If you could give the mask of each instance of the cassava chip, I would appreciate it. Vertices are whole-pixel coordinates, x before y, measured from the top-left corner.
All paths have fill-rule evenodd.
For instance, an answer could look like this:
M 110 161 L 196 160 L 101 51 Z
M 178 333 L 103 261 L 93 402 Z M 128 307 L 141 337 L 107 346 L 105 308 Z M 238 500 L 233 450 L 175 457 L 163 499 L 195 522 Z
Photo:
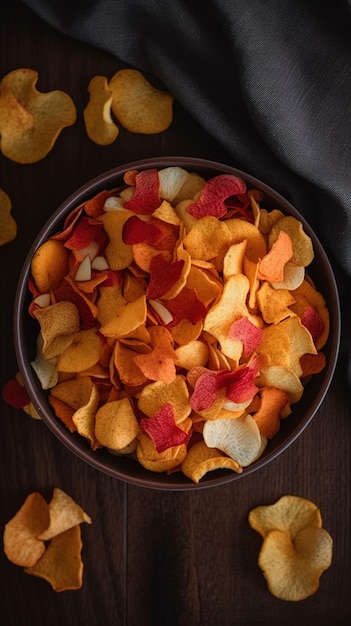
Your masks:
M 249 465 L 260 456 L 264 449 L 262 446 L 262 440 L 259 429 L 253 418 L 249 415 L 244 415 L 236 419 L 225 419 L 207 420 L 203 429 L 203 435 L 206 445 L 211 448 L 217 448 L 236 461 L 240 466 L 245 467 Z
M 112 92 L 112 110 L 115 115 L 122 126 L 130 132 L 144 134 L 153 134 L 163 132 L 169 127 L 172 122 L 173 116 L 173 96 L 166 92 L 155 88 L 138 70 L 132 69 L 124 69 L 116 72 L 107 85 Z
M 14 240 L 17 234 L 17 224 L 15 220 L 11 214 L 12 206 L 11 202 L 9 197 L 4 190 L 0 188 L 0 246 L 1 246 Z
M 3 155 L 19 164 L 34 163 L 42 159 L 49 153 L 62 130 L 76 121 L 76 108 L 70 96 L 62 91 L 56 90 L 46 93 L 39 92 L 35 87 L 39 77 L 37 72 L 31 69 L 24 68 L 14 70 L 3 77 L 0 83 L 0 148 Z
M 111 117 L 112 93 L 108 85 L 108 79 L 104 76 L 94 76 L 90 81 L 88 86 L 89 98 L 88 103 L 83 112 L 85 125 L 88 136 L 92 141 L 99 145 L 108 145 L 114 142 L 119 133 L 119 129 L 113 121 Z

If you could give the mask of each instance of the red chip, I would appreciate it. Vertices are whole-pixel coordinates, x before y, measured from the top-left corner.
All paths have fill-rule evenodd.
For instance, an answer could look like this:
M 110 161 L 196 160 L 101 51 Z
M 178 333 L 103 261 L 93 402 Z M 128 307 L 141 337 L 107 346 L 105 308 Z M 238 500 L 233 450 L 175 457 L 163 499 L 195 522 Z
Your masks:
M 107 236 L 102 224 L 92 222 L 90 218 L 86 216 L 82 216 L 78 222 L 76 223 L 70 236 L 64 244 L 67 249 L 74 250 L 80 250 L 86 247 L 93 242 L 98 242 L 100 249 L 106 241 L 107 244 Z
M 161 253 L 152 258 L 150 265 L 150 281 L 146 291 L 147 298 L 152 299 L 160 298 L 168 292 L 176 283 L 180 279 L 184 265 L 184 260 L 180 260 L 175 262 L 167 261 Z
M 211 371 L 207 371 L 200 375 L 195 384 L 194 390 L 191 396 L 190 403 L 191 406 L 194 411 L 199 412 L 209 408 L 215 401 L 220 390 L 220 386 L 218 376 L 218 372 Z
M 80 322 L 80 330 L 87 330 L 95 326 L 95 319 L 89 306 L 85 299 L 83 293 L 81 296 L 72 286 L 66 278 L 65 278 L 57 289 L 53 291 L 56 302 L 63 301 L 69 301 L 74 303 L 78 309 Z
M 2 397 L 5 402 L 10 405 L 17 409 L 21 409 L 30 403 L 30 399 L 28 394 L 25 388 L 15 379 L 9 379 L 5 384 L 2 390 Z
M 132 245 L 145 242 L 150 245 L 155 246 L 162 236 L 162 232 L 161 231 L 154 222 L 147 222 L 136 216 L 131 216 L 124 224 L 122 232 L 123 243 Z
M 229 332 L 229 338 L 235 339 L 241 341 L 243 344 L 243 354 L 246 356 L 250 356 L 259 346 L 262 340 L 264 332 L 263 330 L 257 327 L 246 317 L 242 317 L 231 325 Z
M 158 453 L 160 453 L 169 448 L 172 447 L 187 443 L 190 437 L 190 434 L 181 429 L 175 424 L 173 407 L 170 403 L 166 403 L 157 411 L 153 417 L 143 417 L 140 421 L 140 427 L 149 435 L 153 442 Z
M 246 184 L 242 179 L 234 175 L 228 174 L 222 174 L 209 179 L 203 189 L 201 195 L 198 201 L 194 202 L 187 207 L 187 211 L 194 217 L 199 219 L 205 216 L 213 216 L 219 218 L 224 216 L 227 212 L 227 208 L 224 201 L 233 196 L 245 193 L 246 189 Z
M 172 299 L 167 301 L 166 307 L 172 315 L 173 319 L 167 326 L 170 328 L 177 325 L 179 323 L 184 319 L 186 319 L 194 325 L 205 317 L 207 313 L 207 309 L 203 303 L 199 300 L 195 289 L 183 288 L 179 294 Z
M 159 184 L 158 169 L 150 169 L 148 170 L 144 170 L 138 173 L 135 178 L 135 192 L 133 198 L 124 203 L 124 207 L 138 214 L 142 214 L 146 215 L 152 213 L 160 206 L 161 202 L 159 195 Z
M 311 335 L 314 342 L 320 337 L 324 330 L 325 325 L 323 319 L 315 308 L 311 306 L 306 306 L 303 315 L 301 319 L 301 323 L 308 329 Z

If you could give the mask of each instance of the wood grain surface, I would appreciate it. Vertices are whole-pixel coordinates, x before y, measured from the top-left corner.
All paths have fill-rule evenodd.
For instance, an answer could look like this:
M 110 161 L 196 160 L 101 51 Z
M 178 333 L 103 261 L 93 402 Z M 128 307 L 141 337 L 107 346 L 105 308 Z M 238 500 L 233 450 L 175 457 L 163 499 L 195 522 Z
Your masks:
M 302 436 L 279 458 L 266 467 L 230 485 L 190 492 L 161 492 L 121 483 L 84 464 L 55 439 L 44 423 L 8 406 L 1 399 L 0 428 L 0 531 L 15 513 L 31 491 L 40 491 L 48 500 L 55 486 L 67 491 L 91 516 L 93 524 L 82 526 L 84 573 L 83 588 L 56 594 L 45 581 L 26 574 L 0 553 L 0 625 L 5 626 L 232 626 L 317 624 L 325 626 L 347 624 L 351 615 L 351 540 L 350 395 L 346 386 L 343 363 L 340 359 L 332 385 L 320 410 Z M 167 132 L 152 136 L 133 135 L 123 130 L 114 144 L 105 148 L 93 144 L 86 135 L 82 114 L 88 98 L 87 87 L 90 79 L 98 74 L 110 77 L 124 65 L 111 56 L 58 33 L 20 4 L 9 2 L 0 4 L 0 78 L 15 68 L 31 68 L 39 71 L 38 90 L 45 92 L 59 88 L 69 93 L 76 104 L 78 115 L 76 124 L 62 132 L 52 150 L 44 160 L 31 165 L 19 165 L 0 155 L 0 185 L 10 196 L 18 229 L 16 240 L 0 248 L 0 296 L 1 386 L 17 372 L 12 332 L 13 306 L 18 277 L 27 252 L 39 229 L 64 199 L 86 181 L 115 166 L 141 158 L 166 155 L 200 156 L 234 165 L 228 156 L 176 102 L 174 110 L 174 122 Z M 262 538 L 248 526 L 248 513 L 255 505 L 272 503 L 284 494 L 295 494 L 311 499 L 319 506 L 325 527 L 334 539 L 333 563 L 321 577 L 319 590 L 305 601 L 290 603 L 277 600 L 269 593 L 257 561 Z

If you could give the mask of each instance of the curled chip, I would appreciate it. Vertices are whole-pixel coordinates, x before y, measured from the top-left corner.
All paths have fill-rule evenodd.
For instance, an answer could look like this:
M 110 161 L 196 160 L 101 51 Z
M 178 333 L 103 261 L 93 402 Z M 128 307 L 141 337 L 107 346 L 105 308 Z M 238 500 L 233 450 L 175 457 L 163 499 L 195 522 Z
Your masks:
M 119 129 L 113 121 L 111 117 L 112 93 L 109 87 L 107 78 L 103 76 L 95 76 L 90 80 L 88 88 L 89 96 L 89 101 L 83 112 L 85 125 L 88 136 L 91 140 L 99 145 L 108 145 L 114 142 L 119 133 Z
M 145 134 L 153 134 L 163 132 L 170 126 L 173 116 L 173 96 L 166 92 L 157 89 L 152 85 L 146 79 L 138 70 L 132 69 L 124 69 L 116 72 L 109 82 L 108 85 L 112 93 L 112 110 L 121 125 L 130 132 Z
M 76 108 L 70 96 L 63 91 L 55 90 L 48 93 L 41 93 L 35 88 L 39 77 L 37 72 L 31 69 L 24 68 L 14 70 L 3 77 L 0 83 L 0 149 L 4 156 L 18 163 L 34 163 L 44 158 L 50 151 L 63 128 L 73 125 L 76 120 Z
M 16 237 L 17 233 L 17 224 L 11 214 L 12 207 L 11 202 L 9 197 L 4 190 L 0 188 L 0 246 L 10 242 Z
M 288 495 L 280 498 L 275 504 L 266 506 L 259 506 L 250 511 L 248 520 L 251 527 L 261 534 L 263 541 L 259 555 L 258 563 L 267 582 L 269 591 L 278 598 L 288 601 L 297 601 L 302 600 L 312 595 L 318 590 L 320 575 L 331 565 L 333 542 L 328 532 L 322 528 L 322 518 L 318 508 L 313 502 L 301 497 Z
M 81 557 L 82 547 L 80 525 L 83 521 L 91 525 L 91 519 L 79 505 L 67 494 L 59 488 L 55 488 L 49 505 L 39 492 L 34 492 L 28 495 L 23 505 L 15 515 L 5 526 L 3 538 L 4 551 L 7 557 L 11 562 L 24 568 L 25 572 L 43 578 L 49 582 L 55 591 L 62 591 L 70 589 L 79 589 L 82 585 L 83 563 Z
M 286 220 L 280 210 L 266 211 L 264 193 L 247 189 L 243 180 L 232 176 L 218 176 L 207 180 L 181 167 L 172 167 L 125 171 L 121 188 L 105 189 L 72 210 L 61 230 L 39 247 L 33 259 L 29 288 L 33 297 L 28 310 L 40 325 L 36 357 L 32 364 L 57 418 L 72 432 L 82 436 L 93 451 L 103 447 L 112 454 L 127 457 L 153 472 L 182 472 L 196 483 L 209 472 L 219 468 L 240 472 L 261 457 L 269 441 L 279 432 L 281 419 L 287 419 L 300 399 L 309 378 L 325 368 L 326 360 L 322 350 L 329 335 L 329 313 L 323 296 L 313 284 L 305 268 L 312 259 L 309 239 L 297 221 Z M 108 84 L 101 80 L 100 88 L 113 91 L 112 104 L 120 93 L 123 105 L 141 89 L 157 117 L 163 97 L 144 85 L 137 71 L 119 71 Z

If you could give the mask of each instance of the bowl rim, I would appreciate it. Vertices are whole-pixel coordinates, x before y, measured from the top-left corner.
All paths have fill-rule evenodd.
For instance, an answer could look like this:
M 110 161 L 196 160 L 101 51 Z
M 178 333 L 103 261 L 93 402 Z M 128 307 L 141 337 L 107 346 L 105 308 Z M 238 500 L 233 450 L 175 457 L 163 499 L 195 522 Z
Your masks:
M 181 491 L 198 490 L 228 484 L 249 475 L 270 463 L 294 443 L 310 423 L 323 402 L 331 384 L 337 363 L 339 353 L 341 332 L 341 315 L 338 289 L 333 269 L 327 254 L 318 237 L 303 215 L 280 193 L 256 177 L 231 165 L 203 158 L 174 156 L 163 156 L 136 160 L 110 169 L 87 181 L 61 203 L 44 224 L 35 238 L 24 260 L 18 281 L 14 304 L 13 329 L 15 351 L 19 370 L 25 387 L 33 404 L 44 422 L 57 439 L 79 458 L 101 472 L 123 482 L 145 488 L 167 491 Z M 323 373 L 323 378 L 321 386 L 306 414 L 288 437 L 249 466 L 245 467 L 243 473 L 210 472 L 198 483 L 194 483 L 182 475 L 182 483 L 175 480 L 173 475 L 158 474 L 142 468 L 140 477 L 120 470 L 111 463 L 107 465 L 96 453 L 73 439 L 72 433 L 63 431 L 62 425 L 53 413 L 47 402 L 38 398 L 32 388 L 38 387 L 38 380 L 26 357 L 24 346 L 24 329 L 21 323 L 21 316 L 29 295 L 28 284 L 31 260 L 35 251 L 48 237 L 48 231 L 53 234 L 58 231 L 64 219 L 72 209 L 105 188 L 111 188 L 116 179 L 121 179 L 126 171 L 133 169 L 165 168 L 170 166 L 199 169 L 222 173 L 229 173 L 242 177 L 247 183 L 260 189 L 275 202 L 287 210 L 301 221 L 307 234 L 312 237 L 315 255 L 327 270 L 329 286 L 334 296 L 328 307 L 333 324 L 332 332 L 329 337 L 330 347 L 330 356 Z

